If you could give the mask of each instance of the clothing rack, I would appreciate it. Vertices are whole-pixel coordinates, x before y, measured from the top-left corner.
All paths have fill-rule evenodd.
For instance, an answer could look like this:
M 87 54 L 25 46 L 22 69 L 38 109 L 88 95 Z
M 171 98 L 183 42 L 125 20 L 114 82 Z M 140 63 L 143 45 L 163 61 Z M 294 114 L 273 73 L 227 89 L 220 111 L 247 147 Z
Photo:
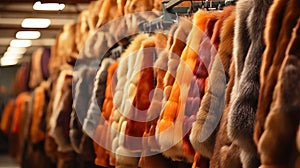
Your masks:
M 231 5 L 235 4 L 235 0 L 224 0 L 216 1 L 208 0 L 204 1 L 182 0 L 172 0 L 168 1 L 164 0 L 166 1 L 162 1 L 162 16 L 159 17 L 151 21 L 145 22 L 139 24 L 139 30 L 143 32 L 152 32 L 156 30 L 166 30 L 170 28 L 173 24 L 178 22 L 178 16 L 181 15 L 189 15 L 189 16 L 193 13 L 195 13 L 198 9 L 215 10 L 222 10 L 224 6 Z M 185 1 L 190 1 L 191 3 L 189 7 L 177 7 L 175 6 Z

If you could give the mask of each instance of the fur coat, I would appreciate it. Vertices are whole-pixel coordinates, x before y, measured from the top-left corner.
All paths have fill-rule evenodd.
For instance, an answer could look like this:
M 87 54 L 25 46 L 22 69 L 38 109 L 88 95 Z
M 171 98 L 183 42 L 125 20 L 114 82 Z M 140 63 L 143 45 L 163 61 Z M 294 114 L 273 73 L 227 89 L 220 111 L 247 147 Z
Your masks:
M 144 41 L 141 48 L 139 52 L 142 61 L 141 64 L 140 71 L 136 74 L 132 75 L 138 75 L 138 81 L 135 95 L 128 113 L 127 123 L 125 132 L 126 136 L 124 140 L 124 147 L 132 151 L 137 151 L 142 152 L 142 139 L 135 139 L 135 137 L 141 137 L 143 136 L 146 125 L 147 111 L 150 105 L 151 100 L 150 93 L 154 88 L 154 84 L 153 82 L 154 76 L 153 67 L 153 63 L 155 59 L 156 52 L 155 54 L 155 37 L 153 36 L 148 39 Z
M 260 137 L 264 130 L 264 126 L 265 120 L 268 115 L 272 101 L 272 97 L 276 83 L 278 78 L 279 70 L 282 64 L 283 60 L 285 56 L 286 49 L 291 38 L 292 30 L 295 26 L 300 15 L 300 10 L 299 12 L 300 4 L 298 1 L 288 1 L 275 0 L 273 5 L 271 7 L 267 17 L 267 21 L 265 30 L 265 34 L 266 48 L 264 52 L 261 69 L 260 81 L 261 85 L 256 120 L 254 139 L 257 145 L 259 141 Z
M 159 167 L 157 168 L 172 167 L 177 167 L 181 164 L 185 164 L 182 162 L 173 162 L 172 160 L 165 157 L 160 153 L 160 148 L 159 144 L 155 138 L 155 130 L 157 121 L 159 118 L 162 107 L 162 101 L 164 96 L 163 92 L 164 86 L 163 80 L 167 70 L 168 55 L 174 38 L 182 39 L 180 37 L 176 37 L 179 34 L 177 33 L 175 37 L 175 33 L 178 29 L 174 29 L 178 26 L 173 26 L 169 32 L 167 37 L 162 34 L 157 33 L 155 39 L 155 46 L 158 57 L 154 64 L 154 75 L 156 83 L 155 89 L 153 92 L 153 96 L 149 108 L 147 112 L 147 120 L 145 130 L 143 136 L 143 149 L 142 156 L 140 159 L 139 166 L 144 168 Z M 184 30 L 180 29 L 180 33 Z
M 91 65 L 83 65 L 78 67 L 74 68 L 72 85 L 73 85 L 72 89 L 73 95 L 73 109 L 71 115 L 69 136 L 72 147 L 78 156 L 80 162 L 84 164 L 93 163 L 95 155 L 93 151 L 92 139 L 82 131 L 82 125 L 84 118 L 86 118 L 89 103 L 89 99 L 92 94 L 92 86 L 91 82 L 95 79 L 96 68 Z
M 111 132 L 112 144 L 111 148 L 112 152 L 110 156 L 110 165 L 120 164 L 118 162 L 122 163 L 127 160 L 129 165 L 134 164 L 138 162 L 137 158 L 131 158 L 124 156 L 122 156 L 123 146 L 119 144 L 119 139 L 122 125 L 125 119 L 122 115 L 124 110 L 125 103 L 128 96 L 128 86 L 130 82 L 130 78 L 132 74 L 132 68 L 135 64 L 136 54 L 139 49 L 141 45 L 142 41 L 149 37 L 145 34 L 141 34 L 136 37 L 133 40 L 126 50 L 124 52 L 121 57 L 118 69 L 117 70 L 117 80 L 118 80 L 113 98 L 114 108 L 110 117 L 109 121 L 111 124 L 112 131 Z
M 109 149 L 107 146 L 111 144 L 111 140 L 108 133 L 110 132 L 108 121 L 110 115 L 113 107 L 112 96 L 113 95 L 116 81 L 116 77 L 115 72 L 118 66 L 118 62 L 114 62 L 108 67 L 107 72 L 108 72 L 107 76 L 105 92 L 105 99 L 102 107 L 101 114 L 97 117 L 100 118 L 93 136 L 94 142 L 94 147 L 96 155 L 95 163 L 96 165 L 105 166 L 109 166 L 109 155 L 107 151 L 105 150 Z
M 193 161 L 194 151 L 189 149 L 191 149 L 188 138 L 183 138 L 188 134 L 188 130 L 184 129 L 186 122 L 188 118 L 185 114 L 185 103 L 187 100 L 188 94 L 192 80 L 193 76 L 193 70 L 195 69 L 198 55 L 197 53 L 203 32 L 198 29 L 201 25 L 201 11 L 195 14 L 193 22 L 196 26 L 192 27 L 191 33 L 190 33 L 187 41 L 187 45 L 182 53 L 177 70 L 176 75 L 176 80 L 173 85 L 170 86 L 170 96 L 162 112 L 162 116 L 158 121 L 156 131 L 156 135 L 164 155 L 173 159 L 174 160 L 183 160 L 192 163 Z
M 99 121 L 99 117 L 101 113 L 102 106 L 105 98 L 105 93 L 107 74 L 107 70 L 109 66 L 113 63 L 113 59 L 109 58 L 105 58 L 102 62 L 100 67 L 97 71 L 95 78 L 92 94 L 91 98 L 90 99 L 88 110 L 87 109 L 87 114 L 83 122 L 83 130 L 91 137 L 93 137 L 96 128 Z
M 172 36 L 169 41 L 170 49 L 168 52 L 168 58 L 167 71 L 163 79 L 164 87 L 164 97 L 163 102 L 167 101 L 170 95 L 170 89 L 174 82 L 176 74 L 176 70 L 178 66 L 181 54 L 186 44 L 186 39 L 188 35 L 188 31 L 184 31 L 186 30 L 190 30 L 191 28 L 186 29 L 182 26 L 185 25 L 190 25 L 188 24 L 179 24 L 180 25 L 176 25 L 172 26 L 169 33 L 173 35 Z
M 11 99 L 13 100 L 9 100 L 2 112 L 1 117 L 1 123 L 0 127 L 2 132 L 6 134 L 8 134 L 10 132 L 11 122 L 13 114 L 13 113 L 15 106 L 15 100 Z
M 58 145 L 58 151 L 64 152 L 68 152 L 73 150 L 70 143 L 69 134 L 69 127 L 70 117 L 72 105 L 72 91 L 71 87 L 72 83 L 72 71 L 70 70 L 65 70 L 61 72 L 57 82 L 59 82 L 58 83 L 55 89 L 56 93 L 53 103 L 53 111 L 51 115 L 50 122 L 50 129 L 49 134 L 53 137 L 55 141 Z
M 43 78 L 41 62 L 41 60 L 43 52 L 43 48 L 39 48 L 32 54 L 31 61 L 31 69 L 29 82 L 29 86 L 32 90 L 33 89 L 39 85 L 42 82 Z
M 46 111 L 45 113 L 45 108 L 47 101 L 46 93 L 46 89 L 48 89 L 48 85 L 50 85 L 46 82 L 42 82 L 41 85 L 34 90 L 33 105 L 30 133 L 30 139 L 33 144 L 35 144 L 44 140 L 45 136 L 45 122 L 44 118 Z M 40 127 L 43 126 L 44 124 L 44 127 Z
M 265 25 L 265 20 L 268 9 L 272 2 L 272 0 L 257 1 L 258 0 L 248 1 L 242 0 L 237 2 L 236 11 L 235 33 L 234 46 L 234 59 L 236 68 L 235 73 L 235 82 L 232 93 L 231 98 L 232 101 L 229 113 L 227 129 L 228 127 L 228 134 L 231 139 L 238 144 L 241 149 L 241 160 L 244 167 L 257 167 L 261 164 L 257 154 L 257 150 L 253 140 L 253 135 L 254 125 L 259 93 L 259 79 L 261 59 L 265 46 L 263 39 L 263 32 Z
M 233 44 L 234 32 L 235 10 L 236 9 L 232 9 L 230 16 L 226 19 L 224 21 L 220 34 L 220 43 L 218 53 L 218 55 L 222 63 L 223 67 L 225 71 L 227 81 L 228 81 L 225 93 L 225 107 L 223 111 L 222 117 L 220 121 L 219 126 L 216 131 L 216 137 L 214 146 L 213 150 L 213 154 L 210 161 L 210 167 L 238 168 L 242 167 L 239 157 L 240 154 L 239 149 L 236 144 L 233 144 L 229 139 L 227 133 L 227 121 L 229 108 L 230 96 L 232 89 L 234 81 L 234 63 L 232 60 Z
M 142 42 L 140 47 L 136 55 L 135 63 L 134 67 L 131 72 L 130 68 L 127 72 L 131 73 L 130 78 L 128 85 L 128 93 L 125 92 L 123 99 L 125 103 L 123 107 L 122 116 L 128 118 L 124 120 L 121 126 L 119 141 L 120 151 L 124 153 L 131 153 L 127 157 L 136 161 L 133 162 L 124 162 L 124 159 L 117 157 L 117 165 L 120 166 L 124 165 L 129 166 L 137 167 L 138 165 L 139 157 L 142 151 L 142 138 L 135 138 L 138 137 L 142 137 L 145 129 L 146 112 L 150 104 L 150 91 L 154 88 L 153 83 L 153 62 L 156 58 L 154 56 L 155 48 L 154 37 L 150 37 Z
M 286 55 L 279 71 L 278 80 L 276 84 L 273 96 L 273 100 L 270 107 L 270 111 L 265 122 L 265 129 L 258 143 L 258 148 L 262 163 L 262 168 L 269 167 L 300 167 L 296 162 L 297 157 L 299 157 L 299 153 L 297 149 L 297 145 L 296 141 L 300 118 L 300 112 L 299 114 L 300 104 L 299 100 L 300 92 L 299 86 L 300 84 L 300 77 L 299 73 L 300 67 L 300 51 L 299 47 L 300 41 L 300 19 L 298 18 L 297 24 L 292 33 L 292 37 L 286 49 Z M 284 129 L 280 126 L 284 124 Z M 293 1 L 289 1 L 291 4 Z M 295 4 L 293 4 L 294 8 Z
M 204 90 L 202 90 L 202 95 L 198 95 L 202 97 L 201 105 L 199 111 L 197 112 L 197 116 L 196 120 L 193 124 L 190 137 L 191 142 L 194 148 L 204 156 L 210 158 L 211 158 L 213 152 L 215 136 L 215 129 L 218 123 L 218 118 L 220 119 L 221 115 L 223 111 L 222 99 L 224 99 L 224 95 L 226 84 L 226 74 L 229 70 L 230 58 L 226 60 L 221 60 L 220 57 L 226 58 L 227 55 L 224 54 L 224 48 L 219 49 L 223 51 L 222 55 L 217 56 L 215 61 L 210 58 L 201 59 L 207 62 L 201 61 L 203 67 L 205 67 L 200 74 L 199 72 L 200 77 L 205 81 L 208 73 L 209 64 L 213 64 L 210 76 L 208 80 L 207 92 L 203 96 Z M 212 50 L 214 46 L 218 46 L 218 36 L 223 20 L 227 18 L 230 14 L 233 8 L 225 8 L 218 20 L 215 24 L 212 41 L 215 41 L 215 45 L 210 44 Z M 206 119 L 212 119 L 209 125 Z M 212 52 L 208 57 L 214 57 Z M 202 83 L 202 84 L 204 88 L 205 83 Z M 226 64 L 226 67 L 222 66 Z M 214 85 L 218 83 L 218 86 Z M 212 112 L 214 114 L 208 114 Z M 213 130 L 207 130 L 211 128 Z M 218 26 L 218 30 L 216 26 Z M 206 76 L 204 72 L 206 72 Z M 213 61 L 213 63 L 210 62 Z M 213 99 L 216 98 L 216 100 Z
M 52 46 L 51 51 L 51 56 L 49 62 L 49 71 L 50 75 L 56 75 L 60 72 L 61 66 L 62 66 L 66 63 L 71 61 L 75 61 L 73 60 L 78 57 L 78 52 L 76 46 L 75 36 L 76 28 L 76 24 L 65 24 L 63 28 L 62 32 L 60 32 L 56 38 L 56 43 Z

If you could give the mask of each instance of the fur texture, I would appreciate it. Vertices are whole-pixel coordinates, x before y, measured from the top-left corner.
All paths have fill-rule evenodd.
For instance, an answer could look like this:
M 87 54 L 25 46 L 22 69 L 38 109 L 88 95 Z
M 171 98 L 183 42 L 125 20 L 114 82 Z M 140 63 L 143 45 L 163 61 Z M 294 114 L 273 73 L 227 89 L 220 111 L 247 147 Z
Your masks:
M 196 120 L 193 124 L 190 137 L 191 142 L 194 148 L 202 155 L 211 159 L 213 152 L 215 137 L 215 133 L 213 128 L 217 126 L 218 121 L 218 117 L 223 111 L 222 99 L 224 99 L 225 90 L 226 84 L 226 78 L 225 73 L 228 73 L 228 69 L 222 65 L 226 65 L 230 64 L 230 58 L 225 58 L 229 55 L 220 55 L 224 54 L 224 50 L 232 48 L 232 46 L 226 46 L 224 45 L 220 47 L 220 50 L 222 49 L 223 53 L 219 54 L 213 64 L 213 68 L 210 73 L 211 73 L 209 78 L 208 87 L 207 91 L 201 101 L 201 105 L 199 111 L 197 112 L 197 116 Z M 229 16 L 233 8 L 227 8 L 231 10 L 224 10 L 216 24 L 220 30 L 220 25 L 222 25 L 224 19 Z M 219 30 L 215 28 L 213 34 L 215 40 L 219 38 L 217 34 L 219 34 Z M 225 37 L 226 38 L 233 38 L 233 33 Z M 221 43 L 228 39 L 224 39 L 225 35 L 223 35 Z M 201 74 L 204 79 L 208 76 Z M 211 121 L 206 122 L 206 119 L 210 119 Z M 206 73 L 208 67 L 205 66 Z M 227 29 L 226 33 L 230 33 Z M 223 57 L 222 61 L 219 57 Z M 222 48 L 221 47 L 226 47 L 226 49 Z M 233 24 L 229 25 L 233 27 Z M 212 112 L 214 114 L 208 114 Z M 211 130 L 205 130 L 209 128 Z M 214 132 L 209 132 L 213 130 Z M 213 135 L 208 135 L 211 133 Z M 201 85 L 205 85 L 204 83 Z M 226 67 L 229 68 L 229 66 Z
M 153 7 L 154 1 L 155 0 L 127 0 L 124 8 L 125 14 L 136 13 L 138 12 L 151 11 Z
M 229 168 L 238 168 L 242 167 L 240 160 L 240 154 L 239 147 L 230 140 L 229 139 L 227 133 L 227 126 L 228 114 L 229 108 L 230 96 L 234 82 L 235 73 L 234 70 L 235 70 L 232 54 L 233 43 L 234 31 L 235 11 L 232 11 L 231 15 L 225 20 L 221 30 L 220 39 L 220 46 L 218 52 L 219 56 L 222 61 L 228 81 L 225 96 L 225 106 L 221 120 L 216 134 L 216 138 L 214 147 L 214 151 L 212 157 L 210 161 L 210 167 Z
M 101 9 L 98 15 L 98 21 L 96 27 L 98 27 L 98 28 L 102 26 L 108 22 L 120 16 L 121 14 L 119 12 L 117 4 L 117 0 L 104 0 L 103 4 L 101 5 Z
M 41 59 L 43 51 L 43 48 L 38 48 L 33 54 L 31 58 L 31 67 L 29 83 L 29 87 L 32 89 L 33 89 L 39 85 L 43 80 L 41 63 Z
M 242 48 L 247 51 L 246 52 L 242 51 L 241 56 L 238 51 L 234 49 L 234 56 L 236 69 L 235 82 L 232 94 L 232 102 L 229 113 L 228 122 L 228 131 L 229 137 L 239 145 L 241 149 L 241 159 L 244 167 L 257 167 L 261 164 L 257 155 L 257 150 L 253 140 L 253 135 L 254 125 L 259 93 L 259 78 L 261 59 L 265 46 L 263 39 L 263 32 L 265 24 L 265 20 L 268 9 L 272 2 L 272 0 L 256 1 L 246 1 L 242 0 L 237 2 L 237 15 L 235 29 L 235 34 L 234 47 Z M 249 35 L 251 42 L 250 48 L 244 48 L 245 46 L 241 46 L 246 43 L 239 43 L 239 38 L 244 39 L 240 33 L 244 33 Z M 244 62 L 242 62 L 244 54 L 247 53 Z M 244 20 L 241 20 L 245 14 L 248 17 Z M 245 28 L 245 30 L 241 30 L 241 28 Z M 239 32 L 244 31 L 246 32 Z
M 131 158 L 131 159 L 127 157 L 122 155 L 122 152 L 129 152 L 124 150 L 123 143 L 119 144 L 121 134 L 125 134 L 126 123 L 124 115 L 125 104 L 129 101 L 128 91 L 130 82 L 130 80 L 135 62 L 137 52 L 141 45 L 141 43 L 149 36 L 145 34 L 141 34 L 134 38 L 134 39 L 122 55 L 121 58 L 120 65 L 117 71 L 117 77 L 118 81 L 116 87 L 114 95 L 113 100 L 115 107 L 110 117 L 110 121 L 115 131 L 113 131 L 111 136 L 112 140 L 112 152 L 116 154 L 112 156 L 116 158 L 115 164 L 118 165 L 125 163 L 122 165 L 128 165 L 126 161 L 131 162 L 129 165 L 136 165 L 138 161 L 138 158 Z M 123 133 L 121 129 L 125 123 L 123 130 Z
M 96 152 L 95 164 L 102 166 L 108 166 L 109 164 L 109 157 L 108 153 L 104 147 L 107 138 L 106 135 L 108 131 L 110 131 L 106 126 L 107 123 L 113 107 L 112 100 L 112 96 L 114 88 L 115 78 L 115 74 L 114 74 L 118 66 L 118 62 L 113 62 L 109 67 L 107 71 L 108 71 L 105 93 L 105 99 L 103 103 L 101 115 L 98 116 L 100 119 L 95 131 L 94 136 L 95 144 L 94 142 L 95 154 Z M 111 142 L 110 140 L 108 143 Z
M 262 168 L 269 167 L 300 167 L 294 163 L 296 163 L 296 159 L 299 155 L 296 144 L 297 133 L 299 126 L 300 116 L 299 112 L 300 106 L 299 98 L 300 94 L 299 84 L 300 86 L 300 77 L 299 73 L 300 67 L 300 51 L 299 47 L 300 41 L 300 19 L 298 19 L 297 26 L 293 29 L 292 37 L 287 48 L 285 57 L 282 65 L 280 69 L 278 79 L 273 96 L 273 100 L 271 105 L 269 114 L 266 119 L 265 125 L 265 129 L 258 144 L 258 147 L 262 162 Z M 284 124 L 284 128 L 280 126 Z M 294 1 L 288 1 L 291 3 Z
M 15 102 L 14 100 L 9 100 L 11 101 L 8 101 L 3 110 L 1 116 L 1 123 L 0 127 L 2 132 L 6 134 L 8 134 L 10 130 L 11 121 L 11 117 L 13 113 Z
M 137 151 L 142 152 L 142 144 L 141 139 L 137 140 L 130 137 L 141 137 L 143 136 L 146 125 L 147 111 L 150 105 L 151 100 L 150 93 L 154 87 L 153 78 L 154 80 L 153 64 L 153 60 L 155 60 L 154 53 L 155 55 L 155 36 L 153 36 L 143 42 L 141 48 L 141 57 L 142 62 L 140 71 L 139 71 L 137 87 L 136 93 L 132 102 L 128 114 L 129 119 L 127 121 L 126 129 L 125 131 L 126 135 L 129 135 L 125 140 L 124 144 L 125 148 L 129 149 L 132 151 Z
M 188 24 L 183 24 L 184 22 L 183 23 L 179 23 L 178 27 L 172 27 L 176 29 L 172 38 L 172 43 L 170 49 L 168 58 L 168 62 L 167 71 L 164 78 L 164 102 L 167 101 L 170 95 L 170 89 L 174 82 L 176 74 L 176 70 L 179 64 L 180 57 L 183 50 L 186 45 L 186 41 L 188 34 L 191 29 L 191 26 Z M 188 27 L 184 26 L 187 25 Z
M 76 47 L 79 52 L 80 52 L 84 45 L 84 44 L 87 39 L 89 35 L 89 29 L 88 20 L 90 12 L 86 9 L 81 12 L 78 18 L 76 26 L 75 37 Z
M 69 152 L 73 151 L 70 140 L 69 136 L 70 124 L 70 115 L 72 111 L 72 75 L 65 75 L 64 78 L 61 90 L 60 89 L 61 94 L 60 99 L 51 117 L 54 117 L 52 118 L 51 118 L 55 125 L 52 129 L 51 135 L 54 139 L 58 146 L 57 150 L 60 152 Z
M 270 110 L 270 104 L 271 106 L 273 92 L 278 78 L 278 73 L 283 61 L 285 54 L 286 48 L 290 40 L 293 27 L 295 27 L 297 20 L 300 15 L 300 5 L 299 1 L 295 0 L 287 2 L 285 1 L 276 0 L 272 6 L 269 13 L 265 33 L 266 49 L 263 56 L 263 60 L 261 68 L 261 75 L 260 80 L 261 84 L 257 114 L 256 118 L 256 122 L 254 138 L 256 143 L 258 143 L 260 137 L 263 132 L 265 120 Z
M 105 91 L 104 93 L 106 86 L 107 70 L 110 64 L 112 64 L 113 60 L 114 59 L 109 58 L 105 58 L 102 62 L 100 67 L 97 72 L 95 78 L 90 104 L 88 108 L 86 117 L 84 120 L 83 125 L 83 129 L 91 138 L 94 134 L 94 132 L 97 125 L 99 121 L 99 118 L 103 103 L 104 99 Z
M 44 107 L 46 104 L 46 98 L 45 91 L 49 85 L 45 82 L 44 81 L 41 85 L 34 90 L 34 94 L 33 105 L 32 116 L 33 116 L 31 121 L 30 136 L 31 142 L 35 144 L 44 140 L 45 136 L 44 130 L 41 130 L 41 124 L 42 126 L 44 122 L 42 118 L 44 115 Z
M 166 104 L 161 117 L 158 121 L 156 131 L 156 135 L 163 151 L 164 155 L 173 159 L 174 160 L 184 160 L 191 163 L 193 162 L 194 150 L 190 151 L 189 145 L 190 145 L 188 138 L 182 138 L 189 134 L 182 128 L 186 126 L 184 124 L 187 117 L 185 114 L 185 103 L 187 100 L 188 94 L 193 76 L 193 71 L 196 66 L 197 59 L 198 55 L 196 51 L 198 51 L 201 39 L 200 37 L 204 34 L 199 30 L 201 19 L 201 13 L 199 12 L 195 14 L 193 22 L 196 26 L 192 27 L 191 33 L 188 35 L 187 45 L 182 53 L 181 60 L 178 67 L 176 74 L 176 82 L 172 85 L 170 96 Z

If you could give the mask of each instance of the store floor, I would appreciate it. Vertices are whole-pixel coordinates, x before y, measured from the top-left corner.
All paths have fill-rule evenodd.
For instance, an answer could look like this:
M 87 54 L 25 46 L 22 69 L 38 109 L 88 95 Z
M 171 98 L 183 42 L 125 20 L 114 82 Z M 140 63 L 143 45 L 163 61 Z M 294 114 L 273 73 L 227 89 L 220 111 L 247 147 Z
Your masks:
M 12 158 L 8 155 L 0 155 L 0 168 L 20 168 L 20 167 L 13 158 Z

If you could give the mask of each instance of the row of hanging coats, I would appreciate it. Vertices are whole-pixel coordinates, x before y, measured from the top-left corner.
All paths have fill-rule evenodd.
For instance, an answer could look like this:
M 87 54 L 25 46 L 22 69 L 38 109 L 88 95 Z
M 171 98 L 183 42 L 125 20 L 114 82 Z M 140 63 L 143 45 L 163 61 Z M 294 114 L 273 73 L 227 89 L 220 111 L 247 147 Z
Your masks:
M 226 6 L 223 10 L 210 10 L 200 9 L 190 16 L 180 17 L 176 16 L 170 28 L 162 30 L 141 31 L 139 23 L 155 24 L 152 20 L 160 16 L 156 12 L 130 14 L 130 10 L 136 3 L 132 1 L 120 2 L 124 7 L 119 13 L 126 14 L 123 18 L 109 17 L 108 12 L 100 17 L 94 29 L 74 29 L 86 25 L 83 18 L 76 25 L 65 26 L 63 32 L 58 36 L 56 45 L 53 47 L 49 65 L 49 77 L 30 92 L 23 92 L 7 104 L 2 116 L 1 129 L 6 132 L 18 137 L 23 167 L 40 167 L 43 160 L 48 167 L 177 167 L 220 167 L 233 168 L 299 167 L 300 137 L 299 125 L 300 117 L 299 109 L 300 79 L 299 73 L 300 39 L 300 4 L 298 0 L 238 0 L 235 5 Z M 167 13 L 163 13 L 158 27 L 162 29 Z M 111 1 L 105 0 L 106 5 L 113 5 Z M 78 35 L 79 30 L 88 37 Z

